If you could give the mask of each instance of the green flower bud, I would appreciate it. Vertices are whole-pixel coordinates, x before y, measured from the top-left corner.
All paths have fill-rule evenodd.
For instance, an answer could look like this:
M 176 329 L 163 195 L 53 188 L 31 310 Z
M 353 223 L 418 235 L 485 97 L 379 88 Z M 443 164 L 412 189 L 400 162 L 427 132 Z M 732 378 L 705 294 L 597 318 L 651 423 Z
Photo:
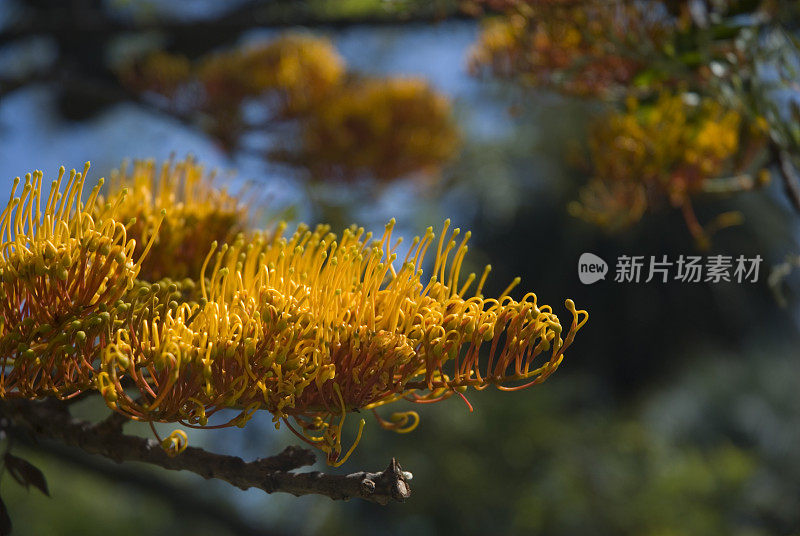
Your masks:
M 46 335 L 52 331 L 52 326 L 49 324 L 45 323 L 40 325 L 34 330 L 34 334 L 37 335 Z

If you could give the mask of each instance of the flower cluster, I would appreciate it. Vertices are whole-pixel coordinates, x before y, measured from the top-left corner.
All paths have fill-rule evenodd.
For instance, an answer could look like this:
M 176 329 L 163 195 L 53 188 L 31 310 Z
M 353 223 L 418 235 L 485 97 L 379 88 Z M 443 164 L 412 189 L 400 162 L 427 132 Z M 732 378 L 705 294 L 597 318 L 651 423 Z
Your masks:
M 601 95 L 631 83 L 646 67 L 641 58 L 645 52 L 662 51 L 669 43 L 670 30 L 675 23 L 668 17 L 647 17 L 647 2 L 581 2 L 563 1 L 547 2 L 519 0 L 491 3 L 491 7 L 502 11 L 503 16 L 488 20 L 477 42 L 471 51 L 470 68 L 474 74 L 487 72 L 498 77 L 518 77 L 533 85 L 554 86 L 567 93 L 579 95 Z
M 747 124 L 738 110 L 729 108 L 712 99 L 701 99 L 685 94 L 662 93 L 654 103 L 644 104 L 629 98 L 625 112 L 611 112 L 595 124 L 590 133 L 589 146 L 594 179 L 582 190 L 580 202 L 573 203 L 569 208 L 573 214 L 608 228 L 617 229 L 637 222 L 648 208 L 664 200 L 686 212 L 687 222 L 698 240 L 703 240 L 703 229 L 698 229 L 691 213 L 690 202 L 692 197 L 720 189 L 718 177 L 726 173 L 735 174 L 748 163 L 744 157 L 753 154 L 753 147 L 762 145 L 766 139 L 763 121 Z
M 211 111 L 225 101 L 237 101 L 247 97 L 257 97 L 267 95 L 274 98 L 277 114 L 284 117 L 305 113 L 319 103 L 341 84 L 345 73 L 344 62 L 328 40 L 303 34 L 286 34 L 273 40 L 214 54 L 202 60 L 197 68 L 196 76 L 202 85 L 207 99 L 206 106 Z
M 331 463 L 338 463 L 341 452 L 341 427 L 346 414 L 357 409 L 370 409 L 403 398 L 424 402 L 440 400 L 471 386 L 482 388 L 514 381 L 527 382 L 517 388 L 541 382 L 555 370 L 586 315 L 567 302 L 574 319 L 564 339 L 558 318 L 531 293 L 518 303 L 505 295 L 489 300 L 480 295 L 487 269 L 473 293 L 467 294 L 476 274 L 459 281 L 468 233 L 459 245 L 445 230 L 438 242 L 433 278 L 423 285 L 420 268 L 425 252 L 434 241 L 433 230 L 414 242 L 402 263 L 395 262 L 398 243 L 391 244 L 391 222 L 379 243 L 372 244 L 363 229 L 348 228 L 338 242 L 325 225 L 311 231 L 301 226 L 287 240 L 281 230 L 246 241 L 241 238 L 207 258 L 212 267 L 209 278 L 202 277 L 203 299 L 199 304 L 185 304 L 158 320 L 144 319 L 137 330 L 119 330 L 104 354 L 101 384 L 115 387 L 104 392 L 109 405 L 136 418 L 206 426 L 211 415 L 223 408 L 238 407 L 242 411 L 228 423 L 243 426 L 257 409 L 268 409 L 277 423 L 292 416 L 303 438 L 325 450 Z M 416 414 L 395 414 L 383 425 L 402 431 L 415 425 Z M 140 392 L 137 398 L 126 393 L 121 380 L 134 377 Z M 479 348 L 486 342 L 491 348 L 487 362 L 479 364 Z M 549 359 L 536 364 L 538 354 L 550 350 Z
M 99 217 L 96 212 L 102 180 L 92 190 L 86 204 L 81 201 L 88 168 L 88 162 L 82 174 L 73 171 L 65 182 L 63 167 L 45 197 L 42 172 L 27 175 L 19 197 L 14 197 L 20 180 L 14 181 L 10 200 L 2 215 L 0 266 L 0 309 L 0 396 L 35 398 L 46 396 L 68 398 L 93 385 L 97 364 L 113 328 L 116 307 L 139 273 L 142 260 L 152 245 L 152 240 L 137 254 L 136 241 L 128 236 L 128 228 L 117 217 L 120 206 L 124 204 L 124 195 L 112 199 Z M 155 220 L 153 232 L 157 232 L 159 221 Z
M 227 148 L 234 148 L 244 133 L 281 127 L 280 139 L 287 142 L 263 155 L 307 170 L 314 181 L 335 178 L 349 180 L 366 176 L 387 180 L 415 174 L 434 175 L 457 151 L 458 137 L 448 100 L 420 79 L 369 79 L 347 72 L 344 61 L 328 40 L 304 34 L 289 33 L 270 40 L 215 53 L 192 62 L 186 57 L 158 51 L 122 66 L 119 75 L 122 82 L 137 92 L 156 92 L 166 99 L 167 109 L 183 117 L 199 115 L 200 122 Z M 243 117 L 243 104 L 260 105 L 263 112 L 257 121 Z
M 647 210 L 664 202 L 681 209 L 691 232 L 699 246 L 706 247 L 712 232 L 741 221 L 739 213 L 726 213 L 704 227 L 697 221 L 690 199 L 702 193 L 733 192 L 753 189 L 769 179 L 767 126 L 757 92 L 760 57 L 753 50 L 759 32 L 753 27 L 770 22 L 777 25 L 792 9 L 769 1 L 739 2 L 725 0 L 697 4 L 683 1 L 651 0 L 636 2 L 596 0 L 474 0 L 468 4 L 480 14 L 485 6 L 497 16 L 488 19 L 470 58 L 473 74 L 490 74 L 556 90 L 564 94 L 598 97 L 610 102 L 617 111 L 604 115 L 590 133 L 591 181 L 581 189 L 580 200 L 571 204 L 571 213 L 613 231 L 638 223 Z
M 459 142 L 456 130 L 452 126 L 450 105 L 447 99 L 433 91 L 424 80 L 416 78 L 399 78 L 395 79 L 364 79 L 324 101 L 303 126 L 299 148 L 295 150 L 289 148 L 273 153 L 274 159 L 295 162 L 305 161 L 313 176 L 350 180 L 371 175 L 380 180 L 389 180 L 420 172 L 432 175 L 442 162 L 449 160 L 456 152 Z
M 461 270 L 470 234 L 446 226 L 437 240 L 432 229 L 414 240 L 401 262 L 397 257 L 401 239 L 392 240 L 393 220 L 378 241 L 361 228 L 349 227 L 337 238 L 326 225 L 311 230 L 301 225 L 289 236 L 284 223 L 268 232 L 241 233 L 224 245 L 212 244 L 197 274 L 183 282 L 143 280 L 140 271 L 149 253 L 164 255 L 158 224 L 142 235 L 149 241 L 139 257 L 131 231 L 138 222 L 118 223 L 126 208 L 153 205 L 155 199 L 174 199 L 181 188 L 167 171 L 156 181 L 132 181 L 126 191 L 97 210 L 99 184 L 84 206 L 80 195 L 85 175 L 75 173 L 59 206 L 60 181 L 53 184 L 43 217 L 39 212 L 41 174 L 37 173 L 4 211 L 3 290 L 8 296 L 0 332 L 3 350 L 1 397 L 68 396 L 86 390 L 96 389 L 112 409 L 138 421 L 178 423 L 191 427 L 243 426 L 260 408 L 271 413 L 277 428 L 282 422 L 304 440 L 326 452 L 329 464 L 339 465 L 347 459 L 361 435 L 363 419 L 354 445 L 345 451 L 342 445 L 342 426 L 348 412 L 374 409 L 401 399 L 426 404 L 492 385 L 512 391 L 542 382 L 555 371 L 588 315 L 566 300 L 572 323 L 565 329 L 548 305 L 540 305 L 532 292 L 517 301 L 507 295 L 520 282 L 516 279 L 498 299 L 483 297 L 482 290 L 490 269 L 463 277 Z M 420 417 L 409 410 L 377 418 L 382 427 L 400 432 L 412 431 Z M 161 443 L 171 455 L 186 447 L 186 434 L 177 430 Z M 435 251 L 432 274 L 426 281 L 421 274 L 427 250 Z M 224 409 L 238 410 L 234 417 L 218 423 L 215 414 Z M 164 226 L 179 221 L 163 210 Z
M 125 202 L 113 208 L 114 214 L 110 213 L 111 206 L 98 203 L 95 215 L 104 218 L 116 217 L 119 221 L 131 222 L 128 226 L 128 235 L 138 243 L 135 253 L 140 254 L 145 244 L 154 239 L 156 246 L 142 263 L 139 278 L 149 282 L 166 278 L 180 280 L 198 275 L 209 243 L 230 240 L 247 225 L 248 209 L 238 198 L 222 188 L 215 188 L 215 174 L 207 172 L 190 157 L 178 162 L 169 161 L 157 166 L 153 160 L 135 161 L 130 170 L 127 162 L 118 170 L 113 171 L 109 183 L 109 197 L 114 198 L 126 192 Z M 162 210 L 167 215 L 162 221 Z
M 174 106 L 193 106 L 213 115 L 219 110 L 233 110 L 246 98 L 270 97 L 275 105 L 274 111 L 279 117 L 300 113 L 314 106 L 342 82 L 345 73 L 344 62 L 328 40 L 304 34 L 286 34 L 275 39 L 212 54 L 193 62 L 184 55 L 157 50 L 121 65 L 118 74 L 123 83 L 137 92 L 152 91 L 174 100 Z M 195 102 L 184 102 L 191 98 Z

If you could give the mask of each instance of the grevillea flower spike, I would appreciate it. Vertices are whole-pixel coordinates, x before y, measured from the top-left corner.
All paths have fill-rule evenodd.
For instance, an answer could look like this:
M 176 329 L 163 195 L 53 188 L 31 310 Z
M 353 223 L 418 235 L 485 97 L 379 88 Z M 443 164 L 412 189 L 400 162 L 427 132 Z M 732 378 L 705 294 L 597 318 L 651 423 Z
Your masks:
M 116 197 L 125 189 L 128 193 L 123 204 L 115 208 L 117 220 L 128 221 L 135 218 L 135 222 L 128 229 L 128 235 L 137 241 L 136 254 L 141 253 L 151 238 L 155 237 L 154 246 L 142 265 L 139 278 L 148 281 L 156 281 L 167 277 L 177 280 L 197 276 L 209 245 L 214 241 L 232 240 L 248 224 L 248 208 L 239 198 L 216 186 L 217 178 L 215 173 L 208 173 L 190 157 L 177 162 L 170 160 L 159 165 L 153 160 L 134 161 L 131 166 L 125 161 L 120 169 L 112 172 L 109 183 L 109 196 Z M 98 205 L 96 213 L 106 218 L 108 206 Z M 167 214 L 162 222 L 162 211 Z
M 151 179 L 130 182 L 132 196 L 122 193 L 98 209 L 99 184 L 84 205 L 80 199 L 85 173 L 72 173 L 64 198 L 59 197 L 61 180 L 55 182 L 40 215 L 41 173 L 27 179 L 20 198 L 13 197 L 3 215 L 2 288 L 5 298 L 0 335 L 2 353 L 1 397 L 66 397 L 95 388 L 113 410 L 134 419 L 203 428 L 245 425 L 258 409 L 271 412 L 276 428 L 283 423 L 302 439 L 326 452 L 328 463 L 339 466 L 349 457 L 362 435 L 363 419 L 352 447 L 343 447 L 342 429 L 347 413 L 371 409 L 382 427 L 402 433 L 414 430 L 420 419 L 415 411 L 396 412 L 381 418 L 376 409 L 398 401 L 430 403 L 493 385 L 510 392 L 540 383 L 556 370 L 588 314 L 565 301 L 573 320 L 565 330 L 549 306 L 540 305 L 532 292 L 517 301 L 507 295 L 520 282 L 517 278 L 497 299 L 483 297 L 482 290 L 490 269 L 462 278 L 461 271 L 470 235 L 445 226 L 437 240 L 431 227 L 398 258 L 401 240 L 392 240 L 394 221 L 389 223 L 379 241 L 355 225 L 336 237 L 326 225 L 311 230 L 302 224 L 289 236 L 283 223 L 271 232 L 240 233 L 225 245 L 212 244 L 193 280 L 150 282 L 140 276 L 144 256 L 159 246 L 158 229 L 162 219 L 176 225 L 181 206 L 167 207 L 157 221 L 139 235 L 148 240 L 139 258 L 132 231 L 137 222 L 118 223 L 131 198 L 141 214 L 163 199 L 173 199 L 186 182 L 171 180 L 173 168 L 165 168 L 157 191 L 152 170 L 144 174 Z M 161 442 L 166 452 L 177 456 L 187 445 L 187 435 L 178 429 Z M 425 253 L 435 250 L 432 274 L 423 280 Z M 238 409 L 232 419 L 211 422 L 222 409 Z M 209 204 L 208 213 L 220 210 Z M 225 207 L 239 207 L 235 200 Z
M 239 414 L 223 425 L 244 425 L 257 409 L 271 411 L 277 428 L 281 421 L 305 441 L 325 451 L 331 464 L 342 464 L 353 449 L 342 456 L 342 426 L 347 413 L 377 407 L 403 399 L 421 403 L 437 402 L 472 387 L 482 389 L 493 384 L 504 390 L 516 390 L 542 382 L 555 370 L 588 314 L 566 301 L 573 320 L 566 333 L 548 306 L 539 306 L 533 293 L 516 302 L 507 295 L 518 279 L 497 299 L 485 299 L 481 293 L 488 267 L 471 293 L 475 273 L 461 281 L 460 273 L 469 233 L 457 244 L 458 228 L 448 235 L 447 222 L 438 243 L 431 228 L 422 238 L 416 238 L 401 263 L 396 260 L 400 241 L 391 243 L 393 220 L 378 243 L 360 228 L 346 229 L 340 241 L 323 225 L 312 232 L 301 225 L 290 238 L 283 237 L 283 228 L 245 240 L 241 235 L 231 246 L 212 247 L 201 280 L 203 298 L 199 304 L 185 304 L 159 320 L 145 321 L 139 329 L 119 331 L 103 357 L 104 380 L 117 389 L 108 391 L 108 405 L 137 419 L 181 423 L 188 426 L 208 427 L 208 419 L 222 408 L 240 408 Z M 420 417 L 412 411 L 377 419 L 383 427 L 401 432 L 412 431 Z M 423 284 L 421 266 L 428 247 L 436 247 L 433 277 Z M 125 393 L 122 378 L 133 377 L 140 389 L 139 397 Z M 486 343 L 489 355 L 481 361 L 479 348 Z M 535 358 L 546 351 L 550 356 L 539 364 Z
M 126 226 L 114 218 L 125 199 L 125 191 L 109 202 L 104 211 L 106 217 L 95 219 L 93 215 L 103 179 L 92 189 L 86 204 L 81 200 L 89 165 L 88 161 L 82 173 L 72 172 L 64 182 L 65 169 L 61 168 L 57 179 L 52 182 L 48 195 L 44 197 L 43 174 L 39 171 L 27 175 L 21 192 L 16 196 L 20 178 L 14 180 L 10 199 L 1 217 L 0 252 L 0 397 L 36 398 L 46 396 L 68 398 L 93 385 L 101 349 L 105 346 L 113 326 L 114 314 L 124 293 L 132 286 L 152 241 L 144 247 L 141 255 L 135 257 L 136 242 L 128 238 Z

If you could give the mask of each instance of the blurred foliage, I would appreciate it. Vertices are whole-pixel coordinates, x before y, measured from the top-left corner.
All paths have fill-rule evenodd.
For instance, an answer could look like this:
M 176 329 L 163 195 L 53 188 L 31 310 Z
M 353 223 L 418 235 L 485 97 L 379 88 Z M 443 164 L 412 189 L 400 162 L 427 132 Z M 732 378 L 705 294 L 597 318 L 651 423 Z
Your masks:
M 163 533 L 205 535 L 234 534 L 225 525 L 213 522 L 206 516 L 184 516 L 184 511 L 158 496 L 143 492 L 128 481 L 115 482 L 114 478 L 97 471 L 91 471 L 81 465 L 71 465 L 51 455 L 25 449 L 18 449 L 21 455 L 42 469 L 47 476 L 51 494 L 49 498 L 36 492 L 29 491 L 4 478 L 3 498 L 11 513 L 14 524 L 12 533 L 16 536 L 37 536 L 45 534 L 53 536 L 69 536 L 82 533 L 87 536 L 101 536 L 107 534 L 109 527 L 114 526 L 115 534 L 122 536 L 134 536 Z
M 646 2 L 579 2 L 568 1 L 544 2 L 535 0 L 501 1 L 486 0 L 485 5 L 501 12 L 502 16 L 488 20 L 472 53 L 470 67 L 474 74 L 485 72 L 502 77 L 520 77 L 527 83 L 538 85 L 553 85 L 570 94 L 583 95 L 601 95 L 614 91 L 624 91 L 643 68 L 643 62 L 628 54 L 629 49 L 635 50 L 642 56 L 662 48 L 673 23 L 666 17 L 650 16 L 651 5 Z
M 454 13 L 458 6 L 458 0 L 307 0 L 308 8 L 312 12 L 333 18 L 345 16 L 368 16 L 376 13 L 389 14 L 401 21 L 406 17 L 423 14 L 445 17 Z
M 205 11 L 212 11 L 218 16 L 253 4 L 262 16 L 276 22 L 290 21 L 308 17 L 319 22 L 335 22 L 348 19 L 357 20 L 362 19 L 376 22 L 385 21 L 400 21 L 415 17 L 445 17 L 457 12 L 459 0 L 282 0 L 271 0 L 263 2 L 248 2 L 244 0 L 233 0 L 221 6 L 216 2 L 205 0 Z M 111 0 L 110 5 L 119 12 L 128 13 L 139 18 L 149 18 L 164 17 L 164 4 L 158 0 Z M 181 16 L 180 1 L 173 1 L 176 18 Z M 202 4 L 203 0 L 182 0 Z
M 746 50 L 738 40 L 750 40 L 754 29 L 778 26 L 798 13 L 795 3 L 770 0 L 725 0 L 710 2 L 687 0 L 646 0 L 642 2 L 587 0 L 479 0 L 466 3 L 476 12 L 485 7 L 499 16 L 489 19 L 471 54 L 470 66 L 474 74 L 485 73 L 503 77 L 518 77 L 525 83 L 550 87 L 569 94 L 615 98 L 670 87 L 680 82 L 693 89 L 705 87 L 713 83 L 720 68 L 713 63 L 751 62 L 753 50 Z
M 691 371 L 670 375 L 670 385 L 653 390 L 647 399 L 623 407 L 611 405 L 593 378 L 575 373 L 555 379 L 547 389 L 533 393 L 524 404 L 509 404 L 487 392 L 470 397 L 476 412 L 438 407 L 420 432 L 431 426 L 425 448 L 410 440 L 392 446 L 409 467 L 415 467 L 415 500 L 388 512 L 357 503 L 350 506 L 360 517 L 382 525 L 377 531 L 368 524 L 346 530 L 353 534 L 401 534 L 411 531 L 421 534 L 530 534 L 567 535 L 589 532 L 599 535 L 795 535 L 800 519 L 796 506 L 799 493 L 797 473 L 800 469 L 793 447 L 797 440 L 798 406 L 791 386 L 799 368 L 791 347 L 779 346 L 762 351 L 748 347 L 747 358 L 722 354 L 709 348 L 695 355 L 705 362 Z M 332 512 L 321 534 L 334 534 L 346 528 L 352 512 Z M 364 456 L 381 448 L 368 448 Z
M 784 131 L 789 120 L 770 112 L 771 97 L 765 94 L 759 71 L 772 53 L 762 43 L 765 35 L 782 34 L 781 23 L 798 13 L 795 4 L 770 0 L 707 2 L 653 0 L 642 2 L 503 0 L 486 0 L 471 3 L 473 11 L 488 8 L 500 15 L 489 19 L 471 54 L 471 72 L 515 79 L 526 85 L 546 87 L 564 94 L 597 97 L 607 100 L 610 109 L 599 117 L 597 126 L 589 134 L 591 180 L 571 207 L 571 213 L 611 231 L 618 231 L 638 222 L 647 209 L 658 205 L 659 197 L 683 211 L 687 225 L 698 246 L 707 249 L 711 233 L 741 220 L 739 215 L 726 214 L 704 226 L 696 219 L 690 198 L 750 190 L 768 180 L 770 166 L 780 166 L 774 147 L 787 147 Z M 781 175 L 794 175 L 781 165 Z M 794 50 L 791 41 L 780 48 Z M 793 78 L 783 76 L 785 87 Z

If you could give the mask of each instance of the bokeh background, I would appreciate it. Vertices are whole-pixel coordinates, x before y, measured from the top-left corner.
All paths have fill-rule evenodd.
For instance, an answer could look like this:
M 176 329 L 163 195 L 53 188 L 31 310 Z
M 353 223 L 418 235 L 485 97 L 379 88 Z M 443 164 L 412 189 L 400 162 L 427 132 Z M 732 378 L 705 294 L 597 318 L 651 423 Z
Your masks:
M 601 97 L 568 95 L 551 88 L 471 73 L 468 60 L 483 29 L 482 16 L 448 1 L 349 0 L 257 3 L 259 16 L 239 16 L 254 6 L 249 2 L 112 0 L 0 1 L 0 194 L 14 178 L 39 168 L 51 178 L 61 165 L 80 169 L 90 159 L 93 177 L 107 176 L 125 159 L 195 156 L 234 190 L 245 188 L 264 226 L 278 218 L 344 227 L 354 221 L 377 233 L 390 218 L 397 218 L 399 232 L 409 238 L 449 218 L 461 229 L 472 229 L 470 272 L 492 263 L 487 294 L 500 292 L 515 277 L 561 314 L 567 296 L 591 314 L 558 372 L 541 386 L 512 394 L 489 390 L 470 395 L 473 413 L 457 398 L 421 408 L 422 423 L 413 434 L 397 435 L 369 423 L 362 443 L 341 471 L 382 469 L 394 455 L 414 476 L 410 501 L 383 507 L 355 500 L 343 503 L 317 497 L 272 496 L 134 464 L 120 466 L 52 445 L 26 446 L 27 457 L 44 471 L 52 494 L 48 499 L 3 477 L 0 488 L 19 535 L 124 534 L 303 534 L 800 535 L 800 368 L 796 272 L 769 286 L 768 273 L 799 252 L 800 217 L 777 179 L 753 191 L 698 199 L 693 206 L 699 220 L 707 222 L 722 211 L 739 211 L 744 223 L 717 232 L 702 251 L 679 212 L 666 206 L 615 234 L 572 215 L 568 209 L 591 173 L 575 160 L 605 103 Z M 253 128 L 223 121 L 207 108 L 197 112 L 190 87 L 178 95 L 155 90 L 146 54 L 161 50 L 196 63 L 211 54 L 285 36 L 287 31 L 327 39 L 346 66 L 353 93 L 364 80 L 419 79 L 448 106 L 446 129 L 453 128 L 458 147 L 397 172 L 378 167 L 400 149 L 369 130 L 359 146 L 382 154 L 350 174 L 349 162 L 320 165 L 319 153 L 290 152 L 299 139 L 296 118 L 274 118 L 269 104 L 235 101 Z M 577 262 L 583 252 L 593 252 L 613 264 L 619 255 L 761 255 L 764 259 L 757 284 L 615 283 L 612 277 L 588 287 L 578 282 Z M 190 432 L 190 443 L 251 459 L 273 453 L 295 440 L 286 430 L 275 431 L 267 414 L 254 418 L 245 429 Z M 158 82 L 168 85 L 183 63 L 166 61 Z M 88 416 L 101 415 L 103 404 L 87 400 L 78 410 Z

